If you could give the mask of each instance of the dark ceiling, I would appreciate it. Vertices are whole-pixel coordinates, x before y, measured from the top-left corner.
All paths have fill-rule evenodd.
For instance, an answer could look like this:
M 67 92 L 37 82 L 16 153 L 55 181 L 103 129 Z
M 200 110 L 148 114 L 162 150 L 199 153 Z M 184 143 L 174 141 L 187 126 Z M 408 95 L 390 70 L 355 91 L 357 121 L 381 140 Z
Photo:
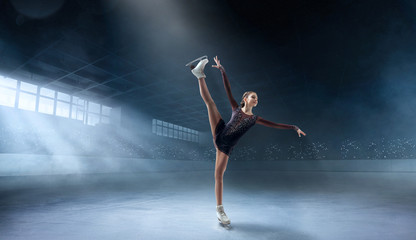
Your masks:
M 114 1 L 82 0 L 16 0 L 0 1 L 0 73 L 5 76 L 33 83 L 115 107 L 120 106 L 133 108 L 160 119 L 199 130 L 206 130 L 207 112 L 199 93 L 197 81 L 184 64 L 194 58 L 204 55 L 211 57 L 219 56 L 228 73 L 235 98 L 239 101 L 242 93 L 248 90 L 257 90 L 262 106 L 257 113 L 275 116 L 269 112 L 279 109 L 279 114 L 293 110 L 304 117 L 312 117 L 335 106 L 329 103 L 353 97 L 359 102 L 379 104 L 378 87 L 381 69 L 390 62 L 392 54 L 409 49 L 414 43 L 413 5 L 407 1 L 242 1 L 150 0 L 122 0 Z M 227 118 L 230 109 L 218 70 L 209 67 L 206 71 L 208 87 L 221 113 Z

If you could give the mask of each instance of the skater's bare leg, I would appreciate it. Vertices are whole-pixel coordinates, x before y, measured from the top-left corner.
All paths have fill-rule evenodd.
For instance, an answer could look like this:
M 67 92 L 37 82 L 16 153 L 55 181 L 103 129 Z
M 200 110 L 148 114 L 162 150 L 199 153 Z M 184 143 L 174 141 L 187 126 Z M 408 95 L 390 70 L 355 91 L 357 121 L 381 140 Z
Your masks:
M 216 106 L 216 105 L 211 96 L 205 81 L 205 78 L 200 78 L 198 79 L 200 92 L 201 96 L 205 103 L 208 111 L 209 120 L 212 136 L 215 137 L 215 129 L 217 125 L 221 118 L 221 116 Z
M 222 152 L 217 149 L 216 154 L 215 174 L 215 190 L 217 205 L 222 205 L 223 185 L 223 180 L 224 172 L 225 172 L 229 156 Z
M 222 204 L 223 182 L 223 177 L 227 164 L 229 156 L 222 152 L 217 149 L 216 154 L 215 176 L 215 189 L 217 204 L 217 217 L 219 221 L 223 224 L 228 225 L 231 223 L 230 220 L 226 214 L 225 214 L 223 205 Z

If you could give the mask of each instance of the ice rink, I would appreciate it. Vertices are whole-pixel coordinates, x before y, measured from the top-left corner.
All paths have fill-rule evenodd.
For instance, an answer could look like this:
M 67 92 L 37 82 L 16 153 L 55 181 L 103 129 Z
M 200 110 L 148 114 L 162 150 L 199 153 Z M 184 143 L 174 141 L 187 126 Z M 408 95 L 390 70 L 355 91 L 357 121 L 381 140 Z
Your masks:
M 2 177 L 0 183 L 0 223 L 1 239 L 195 239 L 318 239 L 322 240 L 345 239 L 365 240 L 372 239 L 413 239 L 416 234 L 416 190 L 415 184 L 416 177 L 415 173 L 368 172 L 275 171 L 226 171 L 224 179 L 224 208 L 231 220 L 231 227 L 224 227 L 216 220 L 213 171 L 190 171 L 137 173 Z

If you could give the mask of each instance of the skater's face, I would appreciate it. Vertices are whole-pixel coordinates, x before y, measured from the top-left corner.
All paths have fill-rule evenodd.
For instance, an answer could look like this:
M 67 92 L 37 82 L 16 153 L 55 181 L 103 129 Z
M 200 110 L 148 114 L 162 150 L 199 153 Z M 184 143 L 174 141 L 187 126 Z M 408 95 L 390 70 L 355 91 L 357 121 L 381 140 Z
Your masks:
M 257 106 L 258 102 L 258 98 L 257 94 L 253 92 L 254 93 L 250 93 L 245 99 L 245 103 L 250 107 L 254 107 Z

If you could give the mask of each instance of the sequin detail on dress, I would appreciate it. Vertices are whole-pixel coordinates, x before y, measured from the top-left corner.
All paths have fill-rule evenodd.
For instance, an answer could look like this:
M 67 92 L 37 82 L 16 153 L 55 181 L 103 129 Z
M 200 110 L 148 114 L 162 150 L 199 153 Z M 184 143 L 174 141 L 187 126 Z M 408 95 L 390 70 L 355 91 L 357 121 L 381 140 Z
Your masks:
M 243 112 L 239 106 L 232 113 L 231 119 L 226 125 L 222 118 L 217 125 L 215 133 L 216 136 L 214 142 L 217 148 L 221 151 L 228 155 L 231 153 L 233 148 L 241 137 L 253 126 L 255 125 L 257 119 L 257 115 L 248 115 Z

